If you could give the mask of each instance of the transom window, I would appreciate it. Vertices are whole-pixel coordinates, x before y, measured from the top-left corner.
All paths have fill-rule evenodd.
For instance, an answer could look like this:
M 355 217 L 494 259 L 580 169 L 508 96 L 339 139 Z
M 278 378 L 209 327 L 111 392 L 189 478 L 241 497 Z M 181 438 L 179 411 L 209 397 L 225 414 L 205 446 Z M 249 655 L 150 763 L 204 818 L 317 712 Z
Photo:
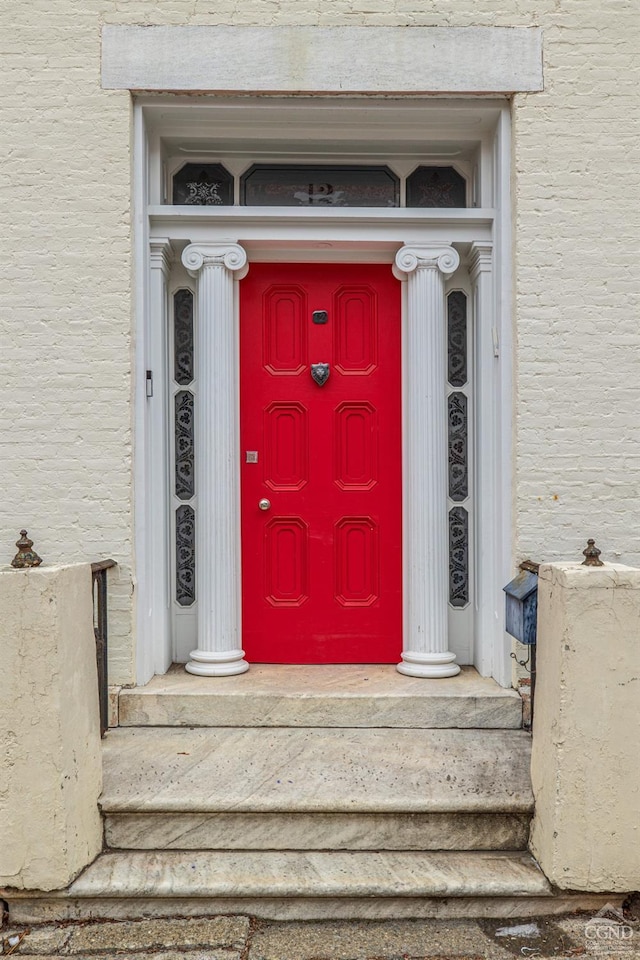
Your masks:
M 247 171 L 236 177 L 220 163 L 186 163 L 173 176 L 172 204 L 185 205 L 234 205 L 234 195 L 238 197 L 240 205 L 257 206 L 372 207 L 395 207 L 462 208 L 467 206 L 468 183 L 465 177 L 452 166 L 420 165 L 403 179 L 385 165 L 303 164 L 253 164 Z
M 187 163 L 173 176 L 173 204 L 180 205 L 233 205 L 234 177 L 222 164 L 203 164 Z

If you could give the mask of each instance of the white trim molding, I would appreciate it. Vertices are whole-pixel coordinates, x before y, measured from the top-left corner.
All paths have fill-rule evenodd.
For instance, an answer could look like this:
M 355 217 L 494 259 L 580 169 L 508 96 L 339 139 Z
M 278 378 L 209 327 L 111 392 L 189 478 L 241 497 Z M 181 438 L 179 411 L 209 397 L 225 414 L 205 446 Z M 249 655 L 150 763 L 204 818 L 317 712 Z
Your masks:
M 461 671 L 454 654 L 448 650 L 448 568 L 446 372 L 446 325 L 445 281 L 460 266 L 459 254 L 452 246 L 440 243 L 401 247 L 395 258 L 394 275 L 408 283 L 406 327 L 406 408 L 404 418 L 404 522 L 405 556 L 404 584 L 407 619 L 404 631 L 402 661 L 396 666 L 399 672 L 410 676 L 436 678 L 455 676 Z
M 107 89 L 218 93 L 241 92 L 299 94 L 303 93 L 370 94 L 505 94 L 543 90 L 542 31 L 535 27 L 373 27 L 351 26 L 330 27 L 308 26 L 159 26 L 105 25 L 102 32 L 102 86 Z
M 155 510 L 155 503 L 168 503 L 168 480 L 169 458 L 166 424 L 168 397 L 168 369 L 167 348 L 168 326 L 168 282 L 173 256 L 170 239 L 164 237 L 151 239 L 149 243 L 149 299 L 148 328 L 146 340 L 145 398 L 147 410 L 146 459 L 148 468 L 149 488 L 146 500 L 146 518 L 145 527 L 147 556 L 154 558 L 147 587 L 148 615 L 149 628 L 154 641 L 153 669 L 160 674 L 166 672 L 172 661 L 169 591 L 169 552 L 170 548 L 167 509 L 160 514 Z
M 182 262 L 192 276 L 197 279 L 196 316 L 196 377 L 198 388 L 195 421 L 196 449 L 195 481 L 198 498 L 198 529 L 196 539 L 196 594 L 198 601 L 198 648 L 191 652 L 187 672 L 202 676 L 228 676 L 246 672 L 249 668 L 241 648 L 240 569 L 239 534 L 240 515 L 239 500 L 238 371 L 234 312 L 234 275 L 240 280 L 248 271 L 246 251 L 238 243 L 189 244 L 182 253 Z
M 496 637 L 496 598 L 501 598 L 501 585 L 497 581 L 497 546 L 495 513 L 487 507 L 492 501 L 496 487 L 496 462 L 494 445 L 496 384 L 498 359 L 498 341 L 495 315 L 493 265 L 493 244 L 488 242 L 475 242 L 470 245 L 469 273 L 472 284 L 476 322 L 475 333 L 475 436 L 480 439 L 476 446 L 476 470 L 475 475 L 477 508 L 475 512 L 475 579 L 476 583 L 474 629 L 475 659 L 481 673 L 490 673 L 493 666 L 493 647 Z

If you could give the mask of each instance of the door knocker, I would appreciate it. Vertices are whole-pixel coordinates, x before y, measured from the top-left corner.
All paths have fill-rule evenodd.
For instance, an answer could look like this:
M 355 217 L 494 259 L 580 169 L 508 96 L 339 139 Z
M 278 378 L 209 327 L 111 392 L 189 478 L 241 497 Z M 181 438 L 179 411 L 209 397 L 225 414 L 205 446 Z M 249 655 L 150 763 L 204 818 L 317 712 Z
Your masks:
M 310 370 L 312 378 L 319 386 L 323 386 L 328 380 L 330 372 L 330 367 L 329 363 L 316 363 L 311 365 Z

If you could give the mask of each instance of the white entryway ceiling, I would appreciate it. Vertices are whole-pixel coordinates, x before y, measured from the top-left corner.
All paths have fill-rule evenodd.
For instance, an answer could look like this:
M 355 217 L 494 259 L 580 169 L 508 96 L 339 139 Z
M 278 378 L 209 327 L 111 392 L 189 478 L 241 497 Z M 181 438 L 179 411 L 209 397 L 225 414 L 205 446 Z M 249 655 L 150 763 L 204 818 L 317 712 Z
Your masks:
M 149 181 L 151 205 L 166 202 L 171 175 L 186 162 L 222 162 L 237 176 L 255 162 L 280 161 L 372 162 L 388 164 L 400 176 L 407 175 L 420 163 L 453 165 L 471 181 L 468 207 L 492 206 L 489 155 L 482 157 L 483 149 L 490 152 L 504 101 L 493 99 L 474 103 L 472 109 L 469 101 L 432 99 L 360 98 L 297 97 L 231 98 L 174 98 L 170 101 L 147 98 L 142 107 L 153 162 L 163 165 Z M 487 171 L 486 183 L 477 183 L 474 176 L 474 169 Z

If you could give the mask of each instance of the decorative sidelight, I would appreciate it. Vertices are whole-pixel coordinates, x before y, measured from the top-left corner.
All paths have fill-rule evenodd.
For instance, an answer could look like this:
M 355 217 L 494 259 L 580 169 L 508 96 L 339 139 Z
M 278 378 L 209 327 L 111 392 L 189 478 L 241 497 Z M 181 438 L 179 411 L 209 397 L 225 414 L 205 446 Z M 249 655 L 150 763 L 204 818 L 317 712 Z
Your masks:
M 194 417 L 195 400 L 193 391 L 194 369 L 194 297 L 190 289 L 177 290 L 173 298 L 173 382 L 178 388 L 174 394 L 173 408 L 174 420 L 174 470 L 173 497 L 182 503 L 174 509 L 175 533 L 175 598 L 180 607 L 190 607 L 195 601 L 195 548 L 196 520 L 193 502 L 196 493 L 195 484 Z
M 464 507 L 456 506 L 449 511 L 450 558 L 449 571 L 449 601 L 453 607 L 464 607 L 469 601 L 469 521 L 468 514 Z
M 195 493 L 194 460 L 194 400 L 192 392 L 184 390 L 177 393 L 174 400 L 175 432 L 175 495 L 182 501 L 191 499 Z
M 193 293 L 189 290 L 184 289 L 176 292 L 174 299 L 174 379 L 181 387 L 190 384 L 194 378 L 194 366 Z
M 447 331 L 448 349 L 447 368 L 449 386 L 458 388 L 466 385 L 467 381 L 467 296 L 462 290 L 451 291 L 447 298 Z
M 469 496 L 468 475 L 468 429 L 467 396 L 459 390 L 448 395 L 448 496 L 456 503 L 464 501 Z
M 448 429 L 448 495 L 450 503 L 449 516 L 449 604 L 455 608 L 465 607 L 470 601 L 469 545 L 470 529 L 468 510 L 462 504 L 469 501 L 469 432 L 467 295 L 462 291 L 456 290 L 447 295 L 447 378 L 449 386 L 458 388 L 449 393 L 447 403 Z
M 189 505 L 181 505 L 176 512 L 176 600 L 182 606 L 191 606 L 195 600 L 195 516 L 194 511 Z

